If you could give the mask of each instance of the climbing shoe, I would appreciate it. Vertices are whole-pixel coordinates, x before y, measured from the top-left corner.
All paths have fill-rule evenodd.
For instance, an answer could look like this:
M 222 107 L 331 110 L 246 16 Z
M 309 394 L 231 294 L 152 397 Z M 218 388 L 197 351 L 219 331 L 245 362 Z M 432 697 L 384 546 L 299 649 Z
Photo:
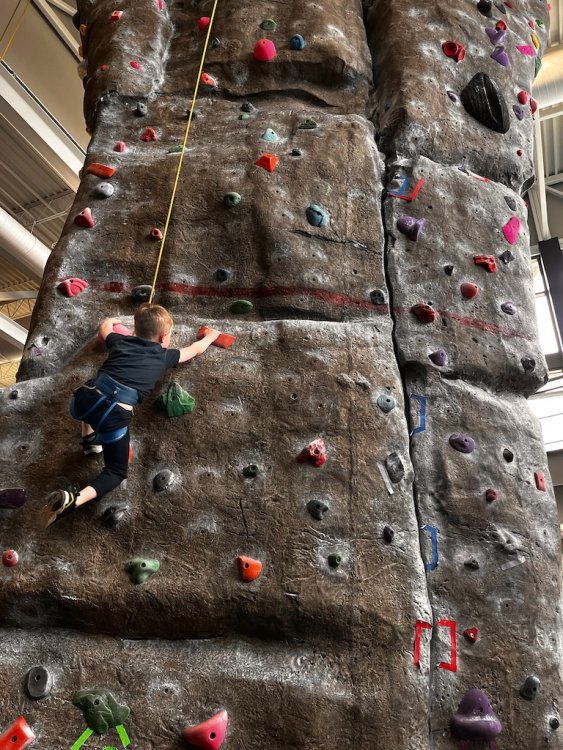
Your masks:
M 69 489 L 61 489 L 53 492 L 48 495 L 45 510 L 46 521 L 45 526 L 47 528 L 56 521 L 69 514 L 76 509 L 76 502 L 79 492 L 79 488 L 75 486 Z
M 84 455 L 86 456 L 103 452 L 102 446 L 97 441 L 97 437 L 96 433 L 91 433 L 90 435 L 83 437 L 80 443 L 83 449 Z

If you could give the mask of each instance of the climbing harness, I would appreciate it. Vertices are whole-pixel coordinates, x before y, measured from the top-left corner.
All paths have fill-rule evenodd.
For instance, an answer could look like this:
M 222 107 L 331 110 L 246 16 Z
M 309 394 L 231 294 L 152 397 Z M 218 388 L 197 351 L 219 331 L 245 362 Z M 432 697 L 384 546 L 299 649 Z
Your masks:
M 8 52 L 15 37 L 31 4 L 31 0 L 28 0 L 22 14 L 18 20 L 16 25 L 4 49 L 0 55 L 0 63 L 3 63 L 5 57 Z M 0 44 L 5 36 L 11 23 L 23 1 L 24 0 L 20 0 L 16 6 L 0 38 Z
M 75 400 L 73 396 L 70 408 L 72 417 L 80 421 L 85 421 L 99 407 L 104 404 L 109 404 L 101 417 L 97 422 L 96 433 L 98 441 L 102 444 L 111 444 L 119 441 L 127 434 L 128 426 L 121 427 L 111 431 L 100 431 L 100 429 L 119 402 L 133 406 L 140 402 L 138 393 L 135 389 L 124 386 L 102 371 L 95 379 L 86 383 L 85 388 L 94 389 L 101 392 L 98 399 L 84 413 L 78 413 L 75 406 Z
M 153 302 L 159 271 L 164 249 L 173 208 L 174 204 L 187 143 L 190 131 L 196 101 L 200 83 L 202 79 L 203 67 L 209 43 L 218 0 L 214 0 L 213 6 L 208 27 L 203 51 L 200 63 L 194 92 L 189 112 L 188 122 L 186 128 L 171 197 L 160 248 L 153 280 L 149 303 Z

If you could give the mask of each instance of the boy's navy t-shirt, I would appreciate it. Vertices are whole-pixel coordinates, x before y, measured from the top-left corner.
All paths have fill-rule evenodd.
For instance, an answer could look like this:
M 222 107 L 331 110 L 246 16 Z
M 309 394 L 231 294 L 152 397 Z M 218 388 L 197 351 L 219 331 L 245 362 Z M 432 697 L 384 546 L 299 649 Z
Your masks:
M 112 332 L 105 338 L 105 344 L 108 350 L 108 357 L 99 371 L 104 372 L 123 385 L 136 389 L 143 396 L 148 395 L 154 388 L 157 381 L 167 369 L 175 367 L 179 364 L 180 353 L 179 349 L 167 349 L 163 347 L 159 343 L 133 336 L 127 336 Z

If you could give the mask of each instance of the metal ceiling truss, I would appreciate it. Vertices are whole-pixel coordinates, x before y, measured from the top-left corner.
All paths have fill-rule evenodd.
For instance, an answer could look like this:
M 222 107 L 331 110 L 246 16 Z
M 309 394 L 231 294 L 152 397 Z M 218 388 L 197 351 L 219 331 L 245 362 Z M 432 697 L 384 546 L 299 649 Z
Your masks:
M 70 6 L 60 0 L 31 0 L 37 9 L 45 18 L 66 45 L 77 60 L 81 60 L 78 50 L 78 43 L 73 35 L 62 21 L 52 6 L 55 6 L 67 13 L 70 13 Z M 73 10 L 72 15 L 77 11 Z

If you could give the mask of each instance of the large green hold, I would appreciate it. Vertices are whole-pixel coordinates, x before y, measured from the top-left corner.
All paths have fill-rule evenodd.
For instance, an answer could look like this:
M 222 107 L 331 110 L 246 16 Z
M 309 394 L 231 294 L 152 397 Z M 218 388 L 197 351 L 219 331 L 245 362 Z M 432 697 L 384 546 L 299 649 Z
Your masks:
M 130 714 L 130 709 L 125 705 L 120 705 L 109 691 L 105 689 L 84 689 L 75 694 L 73 700 L 73 704 L 82 710 L 86 722 L 89 728 L 99 735 L 106 733 L 110 729 L 122 725 L 128 718 Z
M 159 396 L 155 401 L 155 405 L 170 417 L 180 416 L 192 412 L 195 407 L 195 398 L 182 388 L 178 383 L 171 382 L 166 391 Z
M 160 567 L 160 562 L 155 559 L 134 558 L 128 562 L 125 569 L 133 583 L 137 585 L 144 583 L 158 571 Z

